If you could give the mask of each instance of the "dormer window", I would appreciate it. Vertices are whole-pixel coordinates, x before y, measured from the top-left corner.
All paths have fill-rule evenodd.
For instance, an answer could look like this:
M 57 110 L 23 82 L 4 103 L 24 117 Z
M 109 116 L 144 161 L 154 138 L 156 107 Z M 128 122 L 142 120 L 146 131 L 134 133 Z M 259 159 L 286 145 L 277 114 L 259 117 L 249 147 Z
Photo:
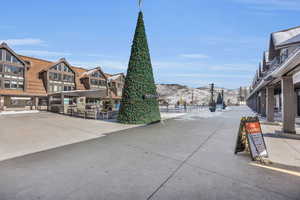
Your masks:
M 103 77 L 99 71 L 95 72 L 92 74 L 92 77 L 99 78 Z
M 75 90 L 75 74 L 67 64 L 63 62 L 62 62 L 52 66 L 49 70 L 49 80 L 48 91 L 51 92 L 57 92 L 66 91 Z
M 94 86 L 106 86 L 106 81 L 104 80 L 91 79 L 91 84 Z
M 21 64 L 19 60 L 9 52 L 7 51 L 5 51 L 6 55 L 6 60 L 5 58 L 6 62 L 7 62 L 19 64 Z
M 100 67 L 99 67 L 85 73 L 81 79 L 81 83 L 83 83 L 86 89 L 91 89 L 106 88 L 107 86 L 107 79 L 105 75 L 102 71 Z
M 12 53 L 5 49 L 0 49 L 0 88 L 11 89 L 19 89 L 23 90 L 24 88 L 24 75 L 25 65 Z

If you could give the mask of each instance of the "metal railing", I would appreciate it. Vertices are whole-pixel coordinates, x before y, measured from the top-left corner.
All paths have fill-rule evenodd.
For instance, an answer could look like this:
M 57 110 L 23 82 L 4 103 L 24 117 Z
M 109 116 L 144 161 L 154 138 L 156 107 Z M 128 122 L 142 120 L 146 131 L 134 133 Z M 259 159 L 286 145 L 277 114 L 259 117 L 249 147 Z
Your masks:
M 263 72 L 263 76 L 253 85 L 252 86 L 254 90 L 261 82 L 267 76 L 273 72 L 284 64 L 292 57 L 297 53 L 300 51 L 300 47 L 297 47 L 296 49 L 291 52 L 288 56 L 284 57 L 285 58 L 276 57 L 271 61 L 269 63 L 269 69 L 267 71 Z
M 191 106 L 177 106 L 172 105 L 168 106 L 160 106 L 160 112 L 173 113 L 184 113 L 200 111 L 207 109 L 208 109 L 208 106 L 195 105 Z

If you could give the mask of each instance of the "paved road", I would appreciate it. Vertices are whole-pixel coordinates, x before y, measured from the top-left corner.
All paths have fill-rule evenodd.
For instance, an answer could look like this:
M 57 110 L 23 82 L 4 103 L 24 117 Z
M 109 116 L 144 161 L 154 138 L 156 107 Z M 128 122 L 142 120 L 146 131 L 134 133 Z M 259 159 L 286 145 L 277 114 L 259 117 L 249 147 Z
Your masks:
M 233 150 L 240 117 L 250 112 L 245 108 L 240 108 L 205 118 L 206 116 L 191 115 L 178 120 L 169 120 L 162 124 L 156 124 L 115 133 L 103 138 L 96 139 L 14 159 L 0 162 L 0 200 L 33 200 L 37 199 L 54 200 L 136 200 L 151 199 L 194 200 L 218 199 L 222 200 L 243 199 L 251 200 L 264 199 L 274 200 L 293 199 L 300 199 L 300 177 L 251 165 L 250 158 L 243 154 L 237 156 L 233 155 Z

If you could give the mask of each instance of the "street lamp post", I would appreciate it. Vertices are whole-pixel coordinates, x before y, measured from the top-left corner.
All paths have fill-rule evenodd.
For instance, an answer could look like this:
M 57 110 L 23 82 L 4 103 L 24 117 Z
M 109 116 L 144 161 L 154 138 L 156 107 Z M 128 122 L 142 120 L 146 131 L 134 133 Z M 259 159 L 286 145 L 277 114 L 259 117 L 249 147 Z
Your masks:
M 214 100 L 214 83 L 210 84 L 210 89 L 211 95 L 209 105 L 209 109 L 211 112 L 215 112 L 216 110 L 216 104 Z

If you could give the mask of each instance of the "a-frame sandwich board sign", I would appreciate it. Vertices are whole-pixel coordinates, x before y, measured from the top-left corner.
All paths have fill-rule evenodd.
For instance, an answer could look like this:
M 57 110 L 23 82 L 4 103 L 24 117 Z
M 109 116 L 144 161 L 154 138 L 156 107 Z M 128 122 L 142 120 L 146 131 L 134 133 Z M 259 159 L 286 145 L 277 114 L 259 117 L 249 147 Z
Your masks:
M 245 151 L 248 148 L 250 152 L 252 160 L 261 160 L 268 157 L 268 154 L 261 127 L 258 117 L 243 117 L 241 120 L 240 126 L 238 134 L 237 139 L 235 150 L 235 155 L 236 153 Z

